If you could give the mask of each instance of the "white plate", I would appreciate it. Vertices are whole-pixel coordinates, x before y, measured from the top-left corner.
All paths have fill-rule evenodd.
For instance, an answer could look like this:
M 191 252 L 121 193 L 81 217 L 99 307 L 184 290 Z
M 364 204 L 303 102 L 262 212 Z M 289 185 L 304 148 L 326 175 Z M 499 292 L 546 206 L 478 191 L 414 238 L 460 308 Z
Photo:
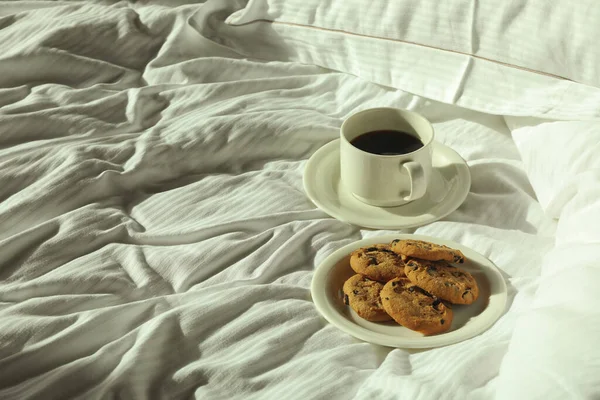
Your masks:
M 480 254 L 471 249 L 451 241 L 420 235 L 399 234 L 382 236 L 365 239 L 346 245 L 329 256 L 323 262 L 315 271 L 311 286 L 311 296 L 316 307 L 326 320 L 348 334 L 365 341 L 385 346 L 407 348 L 427 348 L 443 346 L 459 342 L 475 336 L 490 328 L 505 310 L 507 299 L 507 286 L 500 272 L 492 262 Z M 480 292 L 478 300 L 470 305 L 453 305 L 453 319 L 450 331 L 438 335 L 426 336 L 391 322 L 376 323 L 367 321 L 361 318 L 343 302 L 342 286 L 346 279 L 355 274 L 349 265 L 349 254 L 356 249 L 378 243 L 388 243 L 395 239 L 411 239 L 424 240 L 461 250 L 467 259 L 460 267 L 473 275 L 477 282 Z
M 314 204 L 334 218 L 360 226 L 378 229 L 402 229 L 425 225 L 444 217 L 459 207 L 464 201 L 470 189 L 471 179 L 469 169 L 465 161 L 452 149 L 438 142 L 433 142 L 433 175 L 424 198 L 401 206 L 393 207 L 378 207 L 365 204 L 355 198 L 340 182 L 339 139 L 326 144 L 314 153 L 305 167 L 303 180 L 305 191 Z

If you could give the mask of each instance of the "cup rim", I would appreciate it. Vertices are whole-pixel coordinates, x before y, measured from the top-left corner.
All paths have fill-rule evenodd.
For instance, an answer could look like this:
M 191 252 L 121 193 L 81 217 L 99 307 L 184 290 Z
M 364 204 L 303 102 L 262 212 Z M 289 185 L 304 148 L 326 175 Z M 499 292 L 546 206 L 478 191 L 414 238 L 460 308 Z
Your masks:
M 351 147 L 360 152 L 367 155 L 379 158 L 383 157 L 386 158 L 399 158 L 414 154 L 427 149 L 434 140 L 435 138 L 435 132 L 430 121 L 421 114 L 412 110 L 390 107 L 377 107 L 373 108 L 368 108 L 352 114 L 345 119 L 340 127 L 340 133 L 341 139 L 351 146 Z M 421 119 L 428 125 L 431 130 L 431 137 L 427 143 L 423 143 L 422 147 L 411 152 L 407 153 L 392 155 L 385 155 L 370 153 L 355 146 L 349 141 L 343 133 L 344 127 L 349 120 L 364 113 L 375 111 L 383 111 L 388 110 L 399 111 L 412 114 Z

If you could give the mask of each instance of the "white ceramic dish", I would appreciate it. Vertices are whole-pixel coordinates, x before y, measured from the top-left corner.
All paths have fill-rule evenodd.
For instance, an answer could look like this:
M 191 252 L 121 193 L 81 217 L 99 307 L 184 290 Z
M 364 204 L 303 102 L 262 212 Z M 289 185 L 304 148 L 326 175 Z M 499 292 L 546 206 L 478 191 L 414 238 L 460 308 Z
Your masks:
M 459 342 L 475 336 L 490 328 L 499 317 L 504 313 L 507 300 L 507 286 L 498 268 L 488 259 L 471 249 L 455 242 L 421 235 L 398 234 L 381 236 L 365 239 L 346 245 L 326 258 L 315 271 L 311 286 L 311 296 L 316 307 L 326 320 L 341 330 L 361 340 L 385 346 L 407 348 L 429 348 L 443 346 Z M 395 239 L 412 239 L 423 240 L 444 245 L 461 250 L 468 260 L 459 267 L 471 273 L 477 281 L 480 291 L 479 299 L 471 305 L 453 305 L 454 316 L 450 331 L 438 335 L 426 336 L 401 326 L 394 322 L 374 323 L 362 319 L 343 302 L 342 285 L 354 273 L 349 265 L 349 254 L 355 249 L 377 243 L 388 243 Z
M 358 200 L 341 184 L 339 138 L 325 145 L 315 152 L 306 164 L 303 180 L 305 191 L 314 204 L 334 218 L 360 226 L 377 229 L 402 229 L 425 225 L 444 217 L 459 207 L 464 201 L 470 189 L 471 179 L 469 169 L 465 161 L 452 149 L 438 142 L 433 142 L 433 173 L 426 195 L 420 199 L 404 205 L 393 207 L 377 207 L 366 204 Z

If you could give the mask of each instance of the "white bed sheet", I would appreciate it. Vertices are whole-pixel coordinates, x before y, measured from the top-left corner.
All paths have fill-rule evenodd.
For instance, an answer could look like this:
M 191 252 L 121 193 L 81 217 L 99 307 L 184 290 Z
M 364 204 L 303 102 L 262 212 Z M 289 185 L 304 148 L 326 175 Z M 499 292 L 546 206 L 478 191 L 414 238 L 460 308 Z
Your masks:
M 0 398 L 171 399 L 181 398 L 424 399 L 486 399 L 520 392 L 517 365 L 537 366 L 518 358 L 525 341 L 511 343 L 512 336 L 530 332 L 521 317 L 532 312 L 545 254 L 554 251 L 556 224 L 539 205 L 505 119 L 435 102 L 347 75 L 307 65 L 247 59 L 209 40 L 187 20 L 205 5 L 195 3 L 174 8 L 148 4 L 93 5 L 86 2 L 28 2 L 17 5 L 0 2 L 0 161 Z M 357 110 L 375 106 L 401 107 L 419 111 L 433 122 L 438 140 L 454 148 L 468 161 L 472 175 L 472 189 L 463 206 L 442 221 L 411 231 L 458 241 L 489 257 L 504 272 L 509 288 L 508 312 L 486 333 L 465 342 L 433 350 L 411 351 L 384 348 L 358 341 L 322 321 L 310 300 L 309 287 L 313 271 L 324 258 L 340 246 L 362 238 L 390 232 L 361 229 L 333 219 L 314 207 L 302 192 L 302 171 L 309 155 L 336 136 L 342 119 Z M 208 25 L 227 16 L 216 13 L 200 22 Z

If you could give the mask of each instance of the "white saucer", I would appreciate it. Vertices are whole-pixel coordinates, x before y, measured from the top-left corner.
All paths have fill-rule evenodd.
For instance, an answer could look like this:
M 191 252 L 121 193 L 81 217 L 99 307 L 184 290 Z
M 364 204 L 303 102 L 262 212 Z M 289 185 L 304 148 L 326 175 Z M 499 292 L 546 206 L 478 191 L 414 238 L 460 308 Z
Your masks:
M 311 285 L 311 296 L 316 307 L 326 320 L 341 330 L 361 340 L 385 346 L 407 348 L 429 348 L 443 346 L 459 342 L 475 336 L 490 328 L 505 311 L 507 300 L 507 287 L 505 281 L 497 267 L 488 259 L 471 249 L 452 241 L 420 235 L 399 234 L 382 236 L 365 239 L 347 245 L 334 252 L 323 261 L 315 271 Z M 388 243 L 395 239 L 411 239 L 424 240 L 461 250 L 467 259 L 464 264 L 458 266 L 471 273 L 476 280 L 480 291 L 477 301 L 470 305 L 453 305 L 453 320 L 449 331 L 440 335 L 425 336 L 393 322 L 370 322 L 361 318 L 343 302 L 342 284 L 355 273 L 349 265 L 349 254 L 358 248 L 378 243 Z
M 452 149 L 438 142 L 433 142 L 433 175 L 426 194 L 422 199 L 398 207 L 378 207 L 365 204 L 358 200 L 341 184 L 340 169 L 339 138 L 323 146 L 312 155 L 305 167 L 303 181 L 305 191 L 314 204 L 334 218 L 360 226 L 378 229 L 401 229 L 425 225 L 444 217 L 458 208 L 464 201 L 470 189 L 471 179 L 469 169 L 465 161 Z

